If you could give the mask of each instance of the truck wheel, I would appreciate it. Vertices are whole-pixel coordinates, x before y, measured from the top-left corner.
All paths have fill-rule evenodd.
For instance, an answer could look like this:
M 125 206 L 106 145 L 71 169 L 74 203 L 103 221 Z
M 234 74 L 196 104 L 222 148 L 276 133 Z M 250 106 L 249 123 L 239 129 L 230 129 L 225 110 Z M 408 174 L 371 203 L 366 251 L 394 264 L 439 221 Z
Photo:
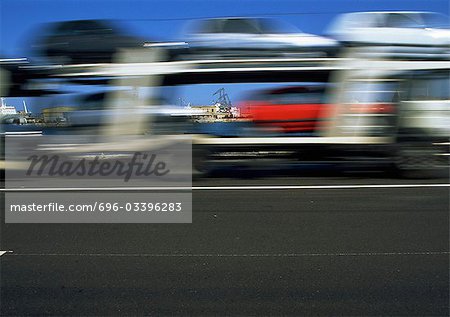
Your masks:
M 437 147 L 435 147 L 431 141 L 405 141 L 399 142 L 394 150 L 394 156 L 393 161 L 395 170 L 398 175 L 405 178 L 437 178 L 446 177 L 448 174 L 448 161 L 442 156 Z
M 205 177 L 211 172 L 211 168 L 209 163 L 209 159 L 210 153 L 209 149 L 205 147 L 193 146 L 192 153 L 192 177 L 194 178 L 198 178 Z

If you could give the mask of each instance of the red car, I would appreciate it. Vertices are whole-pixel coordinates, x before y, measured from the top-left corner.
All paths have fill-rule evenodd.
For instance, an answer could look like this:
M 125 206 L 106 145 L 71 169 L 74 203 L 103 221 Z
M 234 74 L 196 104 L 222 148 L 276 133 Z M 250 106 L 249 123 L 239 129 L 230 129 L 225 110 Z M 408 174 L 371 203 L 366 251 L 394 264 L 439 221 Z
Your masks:
M 324 87 L 310 87 L 300 86 L 269 90 L 265 90 L 254 93 L 247 99 L 241 103 L 240 107 L 242 116 L 250 120 L 259 126 L 264 127 L 275 132 L 284 132 L 288 133 L 305 132 L 313 132 L 317 130 L 319 122 L 326 119 L 330 105 L 325 103 Z

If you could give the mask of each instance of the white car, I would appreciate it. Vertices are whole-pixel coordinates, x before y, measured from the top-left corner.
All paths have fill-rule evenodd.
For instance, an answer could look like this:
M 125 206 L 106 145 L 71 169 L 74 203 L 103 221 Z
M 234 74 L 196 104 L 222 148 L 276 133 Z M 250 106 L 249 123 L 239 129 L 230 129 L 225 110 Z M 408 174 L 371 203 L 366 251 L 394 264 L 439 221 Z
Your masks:
M 427 12 L 397 11 L 399 12 L 358 12 L 343 14 L 338 17 L 331 25 L 327 33 L 328 35 L 346 45 L 358 46 L 356 45 L 370 46 L 372 51 L 389 54 L 393 57 L 430 58 L 449 58 L 450 54 L 450 33 L 448 17 L 437 13 Z
M 302 32 L 290 25 L 270 18 L 260 18 L 235 17 L 231 18 L 214 18 L 195 21 L 188 27 L 188 41 L 190 49 L 194 53 L 220 57 L 230 56 L 251 57 L 265 56 L 276 57 L 284 56 L 297 57 L 324 57 L 332 55 L 337 51 L 338 46 L 338 42 L 331 39 Z

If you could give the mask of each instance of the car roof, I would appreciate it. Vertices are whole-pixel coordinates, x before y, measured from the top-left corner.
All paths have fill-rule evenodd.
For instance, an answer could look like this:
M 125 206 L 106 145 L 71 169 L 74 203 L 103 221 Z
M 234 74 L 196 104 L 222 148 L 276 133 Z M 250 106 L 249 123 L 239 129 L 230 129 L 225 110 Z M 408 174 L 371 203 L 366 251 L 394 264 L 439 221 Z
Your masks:
M 421 19 L 429 16 L 445 18 L 447 17 L 443 14 L 429 11 L 362 11 L 360 12 L 355 12 L 345 13 L 338 16 L 330 25 L 328 29 L 327 33 L 332 34 L 337 30 L 344 29 L 350 27 L 371 27 L 375 25 L 373 24 L 384 23 L 380 19 L 385 19 L 395 15 L 402 16 L 402 15 L 411 17 L 412 16 L 416 16 Z

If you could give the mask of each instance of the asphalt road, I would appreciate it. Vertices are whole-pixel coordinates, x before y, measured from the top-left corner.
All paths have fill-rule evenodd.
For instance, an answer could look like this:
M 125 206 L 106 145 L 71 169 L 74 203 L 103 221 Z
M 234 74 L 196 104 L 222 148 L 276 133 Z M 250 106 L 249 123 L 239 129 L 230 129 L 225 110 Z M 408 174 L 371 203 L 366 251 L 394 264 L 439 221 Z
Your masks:
M 193 224 L 2 224 L 0 250 L 12 250 L 1 257 L 1 315 L 186 315 L 338 315 L 371 316 L 375 315 L 434 316 L 449 316 L 449 187 L 426 187 L 433 183 L 444 184 L 449 180 L 412 181 L 364 176 L 348 177 L 288 177 L 239 179 L 215 178 L 195 182 L 193 186 L 204 188 L 193 190 Z M 332 187 L 299 188 L 290 186 L 327 185 Z M 349 188 L 333 188 L 334 185 L 362 185 Z M 367 183 L 380 186 L 366 188 Z M 219 185 L 221 189 L 208 189 Z

